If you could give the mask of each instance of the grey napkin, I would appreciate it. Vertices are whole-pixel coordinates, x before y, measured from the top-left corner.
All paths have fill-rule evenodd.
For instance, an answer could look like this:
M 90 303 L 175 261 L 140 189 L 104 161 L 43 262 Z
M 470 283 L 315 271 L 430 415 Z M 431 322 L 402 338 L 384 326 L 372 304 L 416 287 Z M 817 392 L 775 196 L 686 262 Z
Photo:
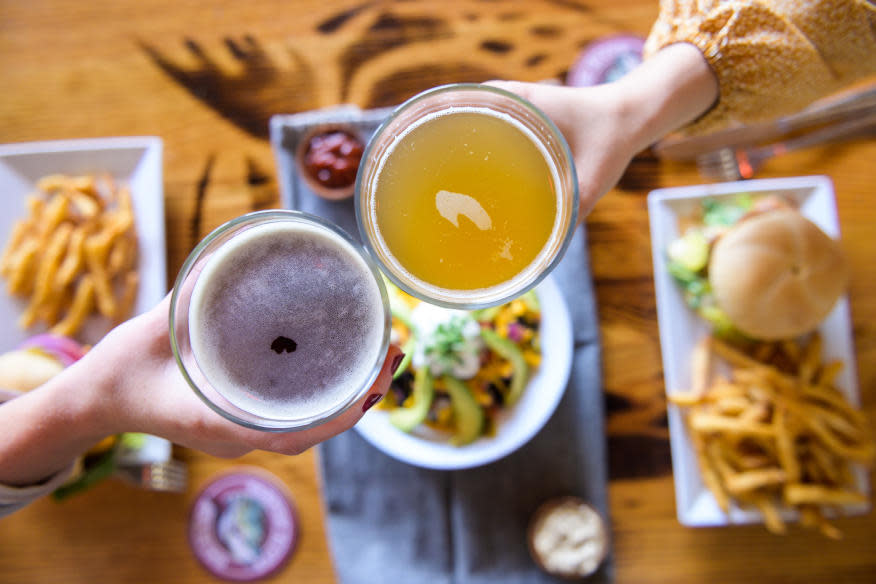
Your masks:
M 569 385 L 554 415 L 533 439 L 511 455 L 483 467 L 456 471 L 438 471 L 418 468 L 396 460 L 375 449 L 353 429 L 320 445 L 319 453 L 331 548 L 339 580 L 342 584 L 411 583 L 450 584 L 500 582 L 504 584 L 558 582 L 540 571 L 528 555 L 526 528 L 537 506 L 552 496 L 577 495 L 592 503 L 608 521 L 606 455 L 598 325 L 584 229 L 579 227 L 563 260 L 553 273 L 565 297 L 572 317 L 575 348 Z M 328 218 L 358 238 L 352 202 L 327 202 L 313 195 L 299 182 L 289 158 L 298 137 L 308 126 L 326 118 L 332 121 L 357 120 L 369 135 L 383 115 L 346 108 L 310 114 L 278 117 L 272 120 L 272 136 L 286 205 Z M 612 581 L 611 556 L 590 580 L 596 582 Z

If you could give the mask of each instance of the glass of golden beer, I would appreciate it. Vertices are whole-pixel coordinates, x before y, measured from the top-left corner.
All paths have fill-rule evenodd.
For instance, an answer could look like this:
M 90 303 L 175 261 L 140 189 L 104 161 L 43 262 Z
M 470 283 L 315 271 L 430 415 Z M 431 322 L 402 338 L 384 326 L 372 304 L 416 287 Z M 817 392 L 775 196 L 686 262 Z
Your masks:
M 555 124 L 531 103 L 507 91 L 479 84 L 454 84 L 431 89 L 414 97 L 398 107 L 378 129 L 363 155 L 355 191 L 357 220 L 364 243 L 387 276 L 403 290 L 427 302 L 452 308 L 473 309 L 502 304 L 533 287 L 554 268 L 563 256 L 578 221 L 578 182 L 569 146 Z

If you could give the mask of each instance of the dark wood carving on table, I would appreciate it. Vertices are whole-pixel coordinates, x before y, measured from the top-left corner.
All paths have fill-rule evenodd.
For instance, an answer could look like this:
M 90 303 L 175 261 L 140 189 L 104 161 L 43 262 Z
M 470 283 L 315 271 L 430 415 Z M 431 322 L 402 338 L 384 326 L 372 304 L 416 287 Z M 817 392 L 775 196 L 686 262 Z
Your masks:
M 334 67 L 340 79 L 340 91 L 334 102 L 351 101 L 351 88 L 359 72 L 367 66 L 378 68 L 379 73 L 372 75 L 362 108 L 395 105 L 425 88 L 445 83 L 507 78 L 507 71 L 521 69 L 516 63 L 522 60 L 524 67 L 536 68 L 555 55 L 560 66 L 551 72 L 552 77 L 562 78 L 570 58 L 565 40 L 576 35 L 562 11 L 550 13 L 551 22 L 528 22 L 525 13 L 502 11 L 500 2 L 472 2 L 470 11 L 429 13 L 427 7 L 417 10 L 417 1 L 386 6 L 382 3 L 365 3 L 325 19 L 315 26 L 316 39 L 309 45 L 314 48 L 306 52 L 295 39 L 289 39 L 280 47 L 269 47 L 243 30 L 239 38 L 223 38 L 224 50 L 235 60 L 235 71 L 221 65 L 226 55 L 210 54 L 197 39 L 181 39 L 179 47 L 158 47 L 147 40 L 140 40 L 140 46 L 157 66 L 203 103 L 254 136 L 267 138 L 269 117 L 276 113 L 296 113 L 321 106 L 315 92 L 315 67 Z M 545 2 L 579 14 L 587 11 L 586 6 L 572 2 Z M 341 33 L 354 40 L 338 50 L 331 41 L 332 36 Z M 282 64 L 271 54 L 283 53 L 289 62 Z M 578 38 L 573 44 L 580 48 L 592 39 Z M 503 68 L 503 58 L 516 65 Z M 532 3 L 533 14 L 537 12 L 537 3 Z M 439 50 L 445 47 L 458 47 L 450 51 Z

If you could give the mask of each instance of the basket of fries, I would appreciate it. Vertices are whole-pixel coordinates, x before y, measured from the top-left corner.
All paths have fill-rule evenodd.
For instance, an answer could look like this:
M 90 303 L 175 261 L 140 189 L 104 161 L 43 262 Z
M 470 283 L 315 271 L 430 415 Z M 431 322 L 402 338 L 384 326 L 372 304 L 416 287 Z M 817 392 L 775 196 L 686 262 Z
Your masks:
M 751 344 L 745 349 L 711 336 L 698 343 L 693 358 L 692 389 L 669 394 L 669 401 L 685 410 L 685 425 L 697 458 L 702 479 L 725 514 L 734 506 L 758 510 L 767 528 L 774 533 L 786 533 L 785 519 L 798 517 L 804 525 L 815 527 L 832 539 L 842 536 L 828 518 L 844 511 L 861 511 L 869 508 L 869 495 L 861 488 L 861 471 L 873 462 L 876 451 L 867 419 L 833 383 L 843 364 L 839 361 L 821 360 L 822 338 L 816 333 L 804 344 L 793 341 Z M 729 365 L 729 375 L 717 370 Z

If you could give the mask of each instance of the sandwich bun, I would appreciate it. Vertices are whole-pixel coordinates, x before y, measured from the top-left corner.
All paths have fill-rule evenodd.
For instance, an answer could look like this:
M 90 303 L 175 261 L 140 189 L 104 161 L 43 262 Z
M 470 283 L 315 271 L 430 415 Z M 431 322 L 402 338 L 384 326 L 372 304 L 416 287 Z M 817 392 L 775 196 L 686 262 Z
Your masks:
M 40 352 L 28 350 L 17 350 L 0 355 L 0 387 L 21 392 L 29 391 L 38 387 L 59 373 L 64 369 L 64 365 L 53 357 Z
M 745 218 L 718 239 L 713 248 L 708 267 L 709 279 L 717 304 L 740 332 L 755 339 L 774 340 L 793 338 L 812 331 L 824 320 L 846 288 L 848 280 L 847 264 L 839 244 L 796 210 L 787 207 L 771 209 Z
M 73 339 L 51 334 L 40 334 L 27 339 L 16 349 L 0 355 L 0 388 L 20 392 L 30 391 L 46 382 L 83 356 L 86 352 L 85 348 Z

